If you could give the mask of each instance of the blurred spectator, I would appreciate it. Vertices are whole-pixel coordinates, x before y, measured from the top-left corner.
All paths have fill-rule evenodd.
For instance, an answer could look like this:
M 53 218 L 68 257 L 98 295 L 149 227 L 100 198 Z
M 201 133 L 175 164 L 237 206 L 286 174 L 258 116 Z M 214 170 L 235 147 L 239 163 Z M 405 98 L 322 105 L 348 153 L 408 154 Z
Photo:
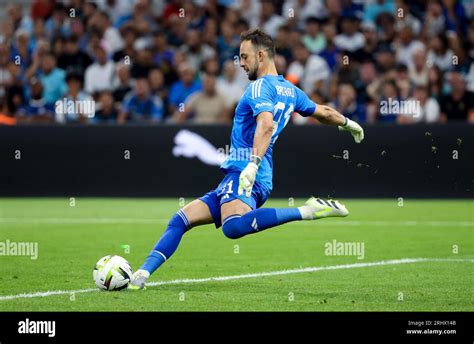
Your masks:
M 467 27 L 466 14 L 463 6 L 460 1 L 454 0 L 442 0 L 443 15 L 445 20 L 445 24 L 447 31 L 457 32 L 461 34 L 466 34 Z
M 383 44 L 391 44 L 396 40 L 397 36 L 397 32 L 395 29 L 395 17 L 391 14 L 384 12 L 378 15 L 376 22 L 379 42 Z
M 28 32 L 27 33 L 32 35 L 33 29 L 33 23 L 30 17 L 23 13 L 23 5 L 21 4 L 9 3 L 6 8 L 7 16 L 13 23 L 15 30 Z
M 395 62 L 394 52 L 390 44 L 384 43 L 380 43 L 375 52 L 375 58 L 377 65 L 378 72 L 383 73 L 395 68 L 396 63 Z
M 441 107 L 443 121 L 462 120 L 469 120 L 470 122 L 474 122 L 474 94 L 466 90 L 466 85 L 462 75 L 456 71 L 450 74 L 449 80 L 450 92 L 443 96 L 440 103 Z
M 170 68 L 173 62 L 174 55 L 174 51 L 170 49 L 167 42 L 166 33 L 162 30 L 156 30 L 153 34 L 153 61 L 157 66 L 166 65 L 166 68 Z
M 311 17 L 306 20 L 306 24 L 305 33 L 302 40 L 307 50 L 313 53 L 317 54 L 324 50 L 326 46 L 326 39 L 324 35 L 320 31 L 320 27 L 319 22 L 315 17 Z
M 30 81 L 29 85 L 30 89 L 30 98 L 28 102 L 19 109 L 16 116 L 19 122 L 52 122 L 54 117 L 54 107 L 53 103 L 46 101 L 43 95 L 44 94 L 43 85 L 41 81 L 34 76 Z
M 32 19 L 36 22 L 39 18 L 44 20 L 50 17 L 53 11 L 54 6 L 52 1 L 48 0 L 34 0 L 31 7 L 31 15 Z
M 95 123 L 116 123 L 118 116 L 118 111 L 114 101 L 114 97 L 110 91 L 102 91 L 98 98 L 98 109 L 95 113 L 95 115 L 91 122 Z
M 261 8 L 259 22 L 256 26 L 260 26 L 267 33 L 271 36 L 276 38 L 278 28 L 285 23 L 285 19 L 281 16 L 275 11 L 275 7 L 272 1 L 266 0 L 261 0 Z
M 399 31 L 403 28 L 408 27 L 411 33 L 413 33 L 416 37 L 420 34 L 422 27 L 420 20 L 415 16 L 411 12 L 409 8 L 406 0 L 398 0 L 397 3 L 398 8 L 397 9 L 397 15 L 399 12 L 402 16 L 398 15 L 396 26 L 396 30 Z
M 324 36 L 325 34 L 326 45 L 325 49 L 321 52 L 319 54 L 327 63 L 331 71 L 335 71 L 337 66 L 339 50 L 336 46 L 334 42 L 337 33 L 335 25 L 330 24 L 326 24 L 323 28 Z
M 45 26 L 45 30 L 48 37 L 50 38 L 62 36 L 63 37 L 69 36 L 71 28 L 70 27 L 71 22 L 66 7 L 61 3 L 55 3 L 51 17 L 46 21 Z
M 175 123 L 180 123 L 191 118 L 192 122 L 201 124 L 216 123 L 230 123 L 229 109 L 227 105 L 227 101 L 225 96 L 217 92 L 215 76 L 211 74 L 203 74 L 203 90 L 195 93 L 187 100 L 183 111 L 177 111 L 174 116 Z
M 275 66 L 279 75 L 286 75 L 287 73 L 287 63 L 285 59 L 282 55 L 276 54 L 274 58 L 275 64 Z
M 64 96 L 65 104 L 70 104 L 67 102 L 74 102 L 73 105 L 76 101 L 85 102 L 89 102 L 89 104 L 93 101 L 92 97 L 88 94 L 82 90 L 82 75 L 76 72 L 72 72 L 67 75 L 66 80 L 68 88 L 68 93 Z M 79 107 L 74 106 L 74 111 L 71 111 L 69 107 L 63 108 L 61 112 L 56 108 L 55 118 L 56 122 L 64 124 L 65 123 L 85 123 L 94 114 L 81 113 L 76 111 Z M 84 109 L 87 107 L 83 106 L 82 109 Z M 58 100 L 63 102 L 63 99 Z
M 168 116 L 167 110 L 169 107 L 168 93 L 168 89 L 165 84 L 165 80 L 162 72 L 159 68 L 155 68 L 150 71 L 148 78 L 150 89 L 151 94 L 158 96 L 163 102 L 163 107 L 164 117 Z
M 406 25 L 399 26 L 398 38 L 396 50 L 397 54 L 396 58 L 397 62 L 408 66 L 411 62 L 413 53 L 415 50 L 424 49 L 424 44 L 419 41 L 413 39 L 413 35 L 412 28 Z
M 100 9 L 109 14 L 111 19 L 112 23 L 116 23 L 121 16 L 125 16 L 131 12 L 133 7 L 133 0 L 97 0 L 97 4 Z
M 116 77 L 117 84 L 113 92 L 113 96 L 116 101 L 121 102 L 125 97 L 132 89 L 133 85 L 133 81 L 131 77 L 129 64 L 121 63 L 116 66 L 116 71 L 117 79 Z
M 181 48 L 181 52 L 186 56 L 187 61 L 194 70 L 200 70 L 201 66 L 204 61 L 215 56 L 215 52 L 210 46 L 206 44 L 202 44 L 200 35 L 199 31 L 194 29 L 187 32 L 186 44 Z
M 426 51 L 424 47 L 413 50 L 411 61 L 408 65 L 410 79 L 415 85 L 420 86 L 427 86 L 428 84 L 429 69 L 427 65 L 426 56 Z
M 429 66 L 434 64 L 438 66 L 443 72 L 451 70 L 453 66 L 453 54 L 452 50 L 448 46 L 448 41 L 446 35 L 441 34 L 434 37 L 430 40 L 430 48 L 428 52 L 427 58 L 427 62 Z
M 219 62 L 217 58 L 210 58 L 205 61 L 204 62 L 201 68 L 201 72 L 205 74 L 211 74 L 216 76 L 220 74 L 220 67 Z
M 403 64 L 398 64 L 394 72 L 392 77 L 395 81 L 401 98 L 404 99 L 408 99 L 411 94 L 414 88 L 414 84 L 410 80 L 407 66 Z
M 10 62 L 7 67 L 8 72 L 11 78 L 7 85 L 6 90 L 5 96 L 7 105 L 10 113 L 15 114 L 20 107 L 23 106 L 25 97 L 24 86 L 24 81 L 22 75 L 21 67 L 13 62 Z M 0 99 L 2 98 L 0 95 Z
M 149 48 L 144 48 L 146 49 L 141 49 L 137 51 L 136 58 L 134 62 L 131 67 L 131 74 L 133 78 L 147 78 L 150 71 L 152 69 L 156 66 L 153 60 L 153 51 Z
M 36 45 L 39 40 L 47 40 L 47 38 L 45 28 L 45 23 L 43 19 L 38 19 L 34 21 L 34 28 L 32 36 L 30 37 L 29 44 L 31 51 L 33 51 L 36 49 Z
M 341 83 L 338 88 L 337 97 L 331 105 L 337 110 L 342 113 L 347 117 L 359 123 L 365 123 L 366 119 L 366 115 L 365 108 L 360 104 L 357 101 L 356 93 L 354 87 L 350 84 Z
M 13 78 L 10 72 L 8 67 L 10 59 L 8 45 L 4 43 L 0 43 L 0 98 L 5 97 L 7 87 L 11 85 Z
M 282 25 L 278 30 L 277 36 L 274 40 L 275 47 L 276 51 L 277 54 L 282 56 L 285 58 L 286 62 L 290 61 L 292 58 L 292 47 L 290 37 L 291 30 L 290 29 L 287 25 Z
M 359 79 L 354 83 L 354 87 L 356 91 L 358 102 L 362 104 L 370 103 L 371 99 L 368 93 L 368 86 L 375 82 L 377 78 L 377 74 L 375 68 L 375 66 L 373 62 L 369 60 L 366 60 L 359 65 Z
M 58 58 L 58 67 L 66 71 L 73 70 L 78 73 L 84 74 L 88 66 L 92 64 L 92 60 L 89 55 L 80 50 L 78 38 L 75 36 L 71 36 L 66 39 L 63 52 Z
M 347 53 L 345 55 L 339 54 L 338 58 L 339 58 L 338 68 L 335 76 L 338 83 L 346 83 L 354 85 L 359 79 L 359 63 L 356 62 L 353 54 Z
M 85 89 L 89 94 L 93 94 L 105 90 L 111 90 L 114 82 L 115 76 L 115 66 L 114 62 L 108 59 L 106 51 L 104 47 L 100 45 L 95 47 L 95 57 L 96 61 L 87 68 L 85 74 Z
M 119 112 L 118 119 L 118 123 L 122 124 L 126 122 L 157 122 L 163 120 L 163 106 L 162 101 L 159 97 L 151 95 L 148 80 L 144 78 L 140 78 L 135 81 L 135 85 L 134 89 L 124 100 L 122 108 Z
M 179 108 L 183 107 L 186 100 L 190 95 L 202 89 L 201 82 L 195 79 L 195 71 L 188 63 L 183 63 L 178 66 L 179 79 L 171 86 L 169 98 L 170 113 L 175 113 Z
M 30 44 L 30 35 L 27 31 L 23 30 L 17 30 L 15 34 L 15 40 L 11 50 L 11 54 L 18 62 L 18 58 L 23 70 L 26 70 L 30 65 L 32 61 L 32 57 L 33 51 L 32 47 Z
M 114 52 L 113 57 L 114 62 L 124 62 L 128 61 L 128 64 L 136 58 L 135 42 L 137 38 L 137 35 L 135 31 L 132 27 L 127 27 L 122 30 L 123 41 L 123 45 L 121 49 Z
M 122 49 L 124 44 L 123 40 L 117 28 L 113 27 L 108 14 L 102 11 L 96 11 L 94 15 L 89 19 L 88 25 L 93 29 L 99 31 L 104 41 L 104 45 L 108 55 L 112 55 L 116 52 Z
M 219 51 L 219 65 L 222 67 L 225 61 L 232 59 L 239 55 L 239 51 L 240 43 L 238 36 L 235 35 L 234 30 L 231 23 L 225 21 L 221 23 L 221 35 L 217 39 L 217 51 Z
M 430 95 L 434 97 L 439 101 L 441 100 L 443 88 L 443 75 L 441 70 L 435 65 L 430 68 L 429 67 L 428 76 L 428 87 Z
M 394 0 L 375 0 L 370 2 L 366 0 L 364 7 L 364 21 L 370 21 L 374 22 L 380 14 L 384 13 L 395 14 L 396 9 Z
M 398 123 L 403 124 L 408 124 L 421 122 L 430 123 L 435 123 L 439 122 L 440 118 L 440 107 L 435 98 L 429 97 L 428 88 L 424 86 L 417 86 L 414 91 L 413 97 L 407 100 L 415 103 L 418 110 L 415 114 L 403 114 L 398 117 Z
M 347 51 L 352 53 L 360 49 L 362 49 L 365 43 L 365 38 L 362 33 L 357 31 L 358 25 L 358 18 L 349 16 L 342 18 L 341 28 L 342 26 L 342 33 L 335 37 L 334 42 L 337 48 L 341 50 Z
M 429 0 L 427 6 L 427 10 L 425 16 L 423 31 L 424 36 L 429 39 L 442 33 L 445 29 L 445 22 L 443 14 L 441 5 L 438 0 Z
M 323 0 L 308 0 L 304 1 L 296 0 L 286 0 L 283 5 L 282 12 L 283 17 L 290 17 L 290 13 L 293 13 L 294 19 L 296 22 L 296 28 L 303 29 L 304 25 L 309 17 L 313 16 L 318 19 L 326 18 L 327 14 L 327 10 Z
M 397 86 L 395 81 L 390 79 L 385 81 L 382 86 L 382 96 L 380 102 L 380 106 L 378 114 L 378 120 L 381 122 L 396 122 L 399 113 L 394 111 L 396 108 L 389 105 L 397 103 L 401 105 L 401 100 Z
M 290 64 L 287 73 L 287 78 L 294 83 L 299 83 L 304 91 L 308 94 L 311 94 L 313 90 L 317 89 L 318 90 L 323 86 L 323 82 L 328 79 L 330 75 L 330 71 L 329 67 L 324 59 L 317 55 L 311 55 L 302 42 L 298 42 L 293 49 L 293 54 L 295 61 Z
M 132 23 L 137 31 L 142 34 L 152 33 L 151 32 L 157 29 L 157 25 L 153 18 L 150 4 L 150 0 L 135 0 L 132 13 L 127 13 L 117 19 L 114 25 L 118 28 L 122 27 L 124 25 L 128 25 Z
M 226 104 L 228 108 L 234 108 L 239 101 L 245 90 L 246 82 L 239 78 L 238 73 L 237 65 L 231 60 L 227 60 L 224 64 L 223 72 L 223 76 L 218 79 L 216 86 L 218 93 L 224 96 L 226 100 Z
M 39 45 L 34 55 L 32 64 L 26 73 L 27 80 L 31 80 L 33 77 L 37 77 L 41 83 L 41 87 L 43 91 L 43 95 L 45 103 L 53 103 L 67 92 L 67 86 L 65 80 L 65 71 L 56 67 L 56 58 L 54 54 L 45 52 L 46 47 L 42 45 Z

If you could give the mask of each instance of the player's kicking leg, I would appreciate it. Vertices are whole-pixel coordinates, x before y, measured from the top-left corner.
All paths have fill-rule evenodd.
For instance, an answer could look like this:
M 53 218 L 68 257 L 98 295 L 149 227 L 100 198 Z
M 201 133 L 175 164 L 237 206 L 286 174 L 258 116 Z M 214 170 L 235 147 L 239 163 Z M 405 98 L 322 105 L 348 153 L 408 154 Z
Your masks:
M 286 223 L 291 221 L 310 220 L 314 220 L 329 217 L 346 217 L 349 213 L 345 206 L 339 202 L 334 200 L 323 200 L 319 198 L 311 197 L 304 205 L 297 208 L 261 208 L 252 210 L 251 207 L 240 199 L 235 199 L 222 205 L 221 210 L 223 222 L 222 229 L 225 236 L 232 239 L 235 239 Z
M 181 209 L 171 218 L 165 231 L 141 267 L 133 274 L 132 279 L 129 285 L 128 289 L 143 289 L 147 280 L 153 272 L 157 270 L 176 250 L 184 233 L 192 228 L 200 225 L 212 223 L 213 221 L 209 208 L 203 201 L 198 199 L 193 201 Z

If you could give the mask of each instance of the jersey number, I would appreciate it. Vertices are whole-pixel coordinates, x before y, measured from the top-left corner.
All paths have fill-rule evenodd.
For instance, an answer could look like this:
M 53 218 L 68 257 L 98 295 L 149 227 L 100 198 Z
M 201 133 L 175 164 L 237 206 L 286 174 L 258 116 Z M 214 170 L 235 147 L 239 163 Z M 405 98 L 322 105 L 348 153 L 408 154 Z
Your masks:
M 277 132 L 279 125 L 279 124 L 283 119 L 284 123 L 282 129 L 286 126 L 290 119 L 291 115 L 294 111 L 294 106 L 291 102 L 288 107 L 288 108 L 285 113 L 284 111 L 285 111 L 286 104 L 282 102 L 278 102 L 275 106 L 273 110 L 273 115 L 274 119 L 273 124 L 273 130 L 272 137 Z M 278 137 L 278 135 L 273 138 L 272 143 L 275 143 Z

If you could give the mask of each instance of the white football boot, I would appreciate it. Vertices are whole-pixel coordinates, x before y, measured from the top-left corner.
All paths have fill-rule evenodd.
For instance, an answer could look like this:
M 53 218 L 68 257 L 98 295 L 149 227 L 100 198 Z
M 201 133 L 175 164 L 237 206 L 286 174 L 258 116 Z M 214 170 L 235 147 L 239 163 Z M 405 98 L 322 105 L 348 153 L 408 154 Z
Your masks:
M 320 198 L 311 197 L 306 201 L 304 205 L 298 208 L 300 210 L 303 220 L 312 220 L 329 217 L 346 217 L 349 213 L 345 206 L 336 200 L 324 200 Z
M 146 289 L 145 285 L 150 275 L 151 274 L 147 271 L 142 269 L 140 269 L 133 273 L 133 274 L 130 282 L 127 288 L 130 290 L 139 290 Z

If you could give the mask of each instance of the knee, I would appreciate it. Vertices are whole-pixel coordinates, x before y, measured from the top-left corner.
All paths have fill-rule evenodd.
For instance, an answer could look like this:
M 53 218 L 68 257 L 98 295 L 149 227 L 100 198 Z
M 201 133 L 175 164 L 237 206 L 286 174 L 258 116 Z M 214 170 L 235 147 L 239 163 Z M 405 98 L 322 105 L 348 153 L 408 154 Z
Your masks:
M 179 231 L 184 233 L 192 227 L 186 216 L 182 210 L 179 210 L 170 220 L 168 224 L 167 231 L 170 230 L 175 231 Z
M 233 218 L 235 219 L 230 219 L 225 221 L 222 227 L 222 231 L 225 236 L 230 239 L 237 239 L 243 236 L 239 229 L 239 218 Z

